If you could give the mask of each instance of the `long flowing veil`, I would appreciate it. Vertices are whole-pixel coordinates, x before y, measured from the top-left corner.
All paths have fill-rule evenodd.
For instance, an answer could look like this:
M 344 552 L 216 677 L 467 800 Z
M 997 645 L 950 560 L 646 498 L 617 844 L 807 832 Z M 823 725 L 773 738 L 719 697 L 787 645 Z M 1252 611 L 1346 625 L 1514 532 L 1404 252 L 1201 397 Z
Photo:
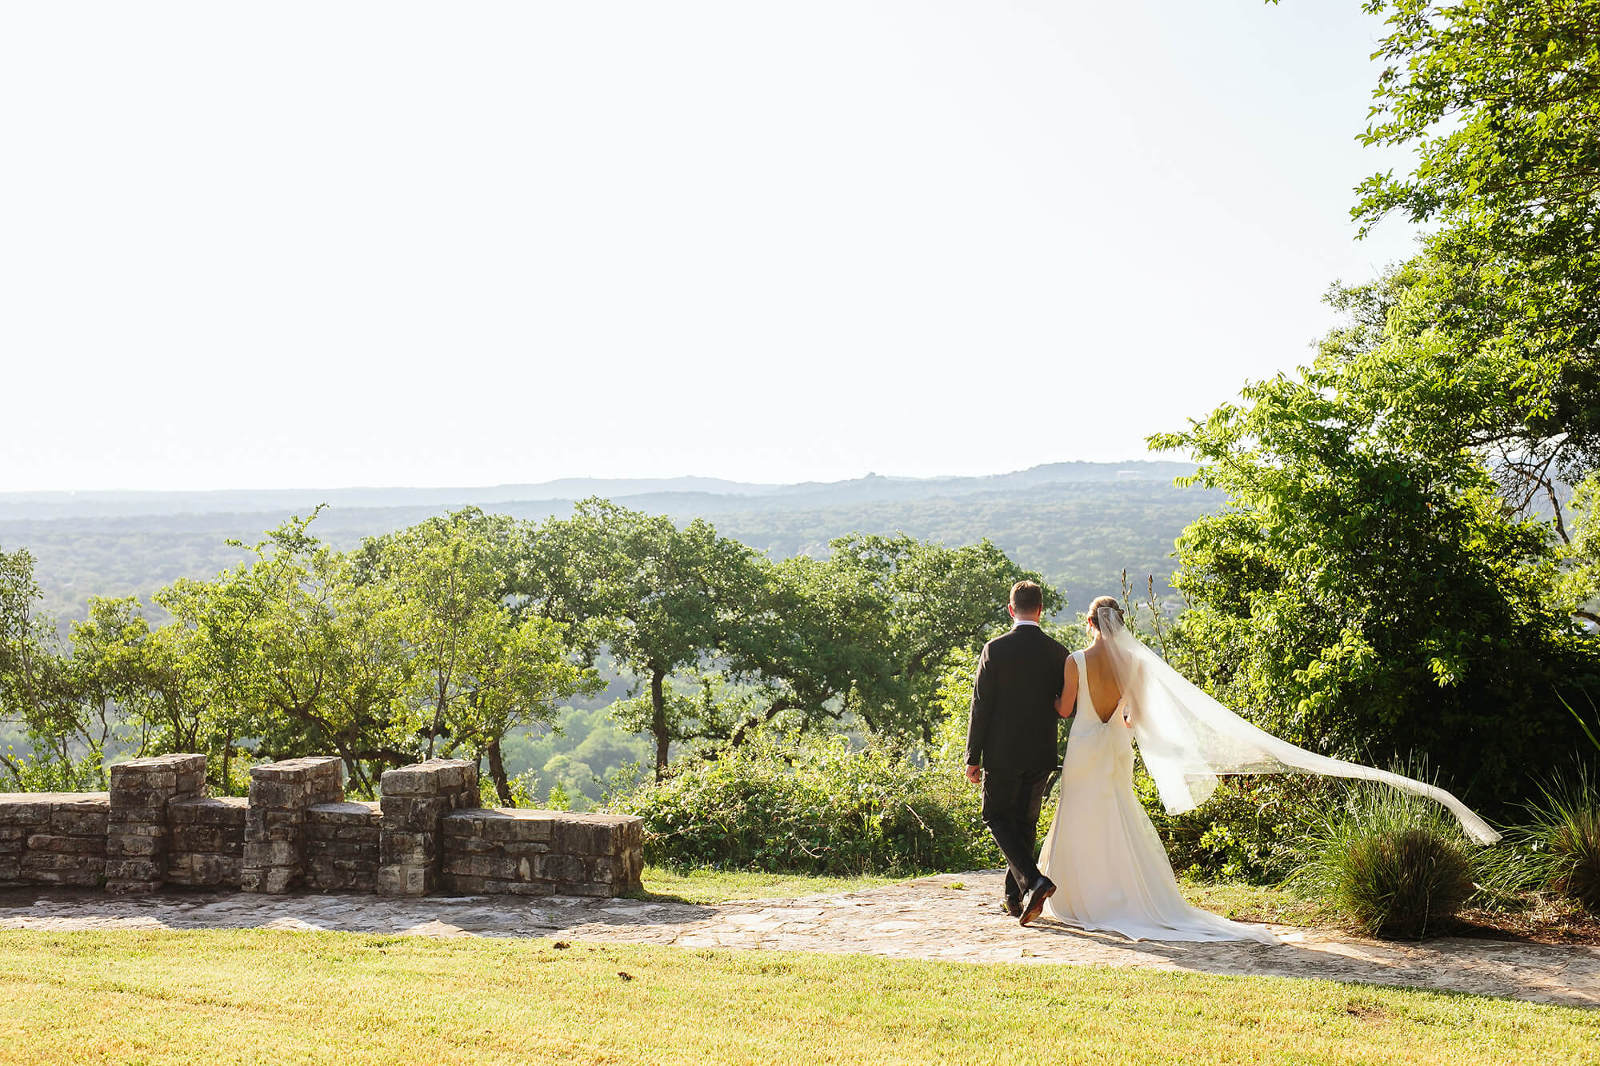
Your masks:
M 1094 618 L 1107 647 L 1144 763 L 1155 781 L 1167 812 L 1174 814 L 1193 809 L 1208 798 L 1217 786 L 1217 774 L 1268 773 L 1299 771 L 1380 782 L 1440 802 L 1456 816 L 1471 839 L 1483 845 L 1497 842 L 1501 835 L 1448 791 L 1401 775 L 1309 752 L 1286 742 L 1245 721 L 1187 680 L 1128 631 L 1116 609 L 1101 607 Z

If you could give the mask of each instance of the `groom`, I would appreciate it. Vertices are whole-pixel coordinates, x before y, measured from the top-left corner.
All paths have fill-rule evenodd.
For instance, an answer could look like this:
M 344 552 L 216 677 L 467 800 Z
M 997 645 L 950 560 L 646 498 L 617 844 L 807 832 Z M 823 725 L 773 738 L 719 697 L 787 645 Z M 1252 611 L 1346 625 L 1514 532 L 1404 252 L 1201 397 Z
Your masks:
M 1067 649 L 1040 629 L 1043 598 L 1040 586 L 1029 580 L 1014 584 L 1007 609 L 1015 623 L 1010 632 L 987 643 L 979 659 L 970 714 L 966 756 L 966 779 L 982 786 L 982 817 L 1007 861 L 1004 908 L 1025 927 L 1039 915 L 1056 886 L 1040 872 L 1035 862 L 1037 827 L 1042 801 L 1057 763 L 1057 699 L 1061 694 Z

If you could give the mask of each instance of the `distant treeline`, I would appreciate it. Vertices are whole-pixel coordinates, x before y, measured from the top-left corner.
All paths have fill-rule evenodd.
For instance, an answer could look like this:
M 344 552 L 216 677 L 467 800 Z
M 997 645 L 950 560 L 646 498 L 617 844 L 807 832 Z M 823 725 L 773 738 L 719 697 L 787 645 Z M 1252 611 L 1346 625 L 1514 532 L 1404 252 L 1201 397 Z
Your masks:
M 568 515 L 534 522 L 464 508 L 339 549 L 320 539 L 311 516 L 288 521 L 251 546 L 231 545 L 243 558 L 211 578 L 179 578 L 153 594 L 166 620 L 153 622 L 138 599 L 94 597 L 64 640 L 45 611 L 28 549 L 0 554 L 0 712 L 25 729 L 29 751 L 0 753 L 0 766 L 19 788 L 103 785 L 107 752 L 205 751 L 218 789 L 239 790 L 249 763 L 320 751 L 339 754 L 356 791 L 368 791 L 383 769 L 433 755 L 461 755 L 482 762 L 502 804 L 520 799 L 505 755 L 508 736 L 557 723 L 562 707 L 608 687 L 597 668 L 603 661 L 628 687 L 611 686 L 610 720 L 626 732 L 648 737 L 658 778 L 678 747 L 710 755 L 749 743 L 762 732 L 854 731 L 909 750 L 930 744 L 937 721 L 935 694 L 942 678 L 1004 621 L 1005 596 L 1013 581 L 1041 576 L 1017 565 L 988 540 L 955 548 L 909 537 L 856 534 L 830 541 L 826 558 L 771 559 L 697 519 L 684 524 L 596 499 L 580 502 Z M 601 758 L 623 758 L 630 746 L 613 743 Z

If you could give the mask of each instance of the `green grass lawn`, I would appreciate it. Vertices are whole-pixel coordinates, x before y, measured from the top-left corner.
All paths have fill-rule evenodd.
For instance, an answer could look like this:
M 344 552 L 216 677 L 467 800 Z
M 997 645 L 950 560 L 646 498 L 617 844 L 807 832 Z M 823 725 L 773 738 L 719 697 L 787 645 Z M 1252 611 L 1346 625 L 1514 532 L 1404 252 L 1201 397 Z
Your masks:
M 1592 1063 L 1600 1043 L 1600 1013 L 1464 996 L 1343 985 L 1333 982 L 1064 967 L 907 962 L 865 957 L 713 951 L 575 944 L 564 948 L 549 940 L 456 940 L 251 930 L 247 931 L 0 932 L 0 1063 L 776 1063 L 1079 1062 Z
M 643 872 L 641 898 L 662 898 L 702 904 L 714 904 L 738 900 L 793 898 L 813 895 L 843 893 L 895 883 L 895 879 L 875 876 L 833 877 L 703 869 L 681 871 L 649 865 Z

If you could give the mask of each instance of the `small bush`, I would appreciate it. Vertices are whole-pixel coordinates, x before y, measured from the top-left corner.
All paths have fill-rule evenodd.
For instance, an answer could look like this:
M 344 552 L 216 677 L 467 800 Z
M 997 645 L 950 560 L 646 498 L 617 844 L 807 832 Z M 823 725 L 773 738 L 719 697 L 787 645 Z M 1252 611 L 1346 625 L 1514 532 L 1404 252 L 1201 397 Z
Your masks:
M 1259 884 L 1277 884 L 1291 874 L 1301 858 L 1298 843 L 1307 811 L 1324 804 L 1329 795 L 1341 787 L 1325 779 L 1309 775 L 1250 775 L 1223 777 L 1213 795 L 1197 809 L 1176 816 L 1165 813 L 1153 780 L 1140 767 L 1134 777 L 1135 790 L 1163 840 L 1176 873 L 1201 880 L 1242 880 Z
M 1311 824 L 1302 845 L 1307 859 L 1290 879 L 1291 885 L 1320 896 L 1364 934 L 1418 940 L 1454 917 L 1474 891 L 1474 856 L 1451 815 L 1429 801 L 1380 786 L 1350 786 L 1345 802 L 1328 806 Z
M 1541 798 L 1527 805 L 1532 821 L 1517 834 L 1526 847 L 1532 879 L 1542 887 L 1549 888 L 1578 903 L 1591 912 L 1600 913 L 1600 790 L 1586 769 L 1581 767 L 1576 774 L 1556 776 L 1543 788 Z
M 978 791 L 961 780 L 959 769 L 874 748 L 856 749 L 840 736 L 820 740 L 764 740 L 709 761 L 687 762 L 663 782 L 646 784 L 615 801 L 614 808 L 645 819 L 647 861 L 678 868 L 713 867 L 835 875 L 876 874 L 898 875 L 999 865 L 1000 857 L 980 819 Z

